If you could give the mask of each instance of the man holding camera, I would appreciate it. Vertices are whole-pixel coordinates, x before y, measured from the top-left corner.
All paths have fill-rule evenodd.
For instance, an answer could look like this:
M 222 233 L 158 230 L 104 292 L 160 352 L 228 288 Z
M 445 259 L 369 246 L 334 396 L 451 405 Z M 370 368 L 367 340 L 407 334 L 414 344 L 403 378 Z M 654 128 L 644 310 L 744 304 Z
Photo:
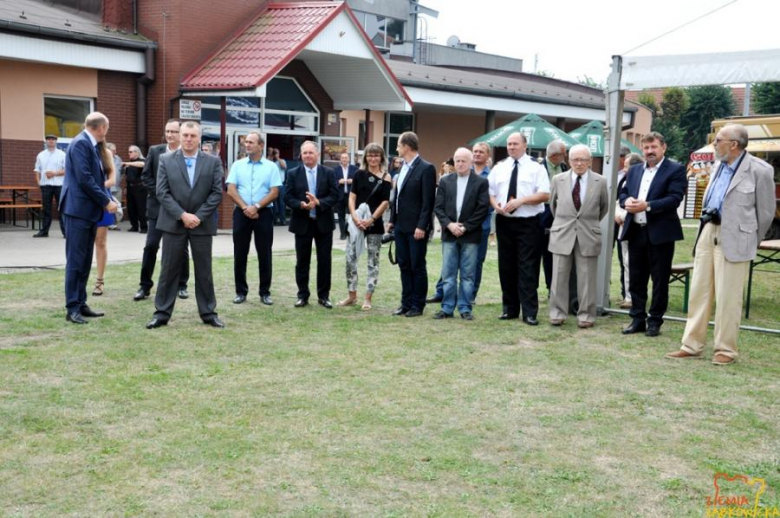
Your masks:
M 734 363 L 737 357 L 736 345 L 741 319 L 743 286 L 751 260 L 755 258 L 757 249 L 773 220 L 775 205 L 773 183 L 773 168 L 764 161 L 747 153 L 748 133 L 743 126 L 735 124 L 726 126 L 718 132 L 714 143 L 716 162 L 714 169 L 715 173 L 704 195 L 704 206 L 694 251 L 694 264 L 689 301 L 688 319 L 682 339 L 681 350 L 666 355 L 667 359 L 701 358 L 706 341 L 707 329 L 713 298 L 716 304 L 713 365 L 726 365 Z

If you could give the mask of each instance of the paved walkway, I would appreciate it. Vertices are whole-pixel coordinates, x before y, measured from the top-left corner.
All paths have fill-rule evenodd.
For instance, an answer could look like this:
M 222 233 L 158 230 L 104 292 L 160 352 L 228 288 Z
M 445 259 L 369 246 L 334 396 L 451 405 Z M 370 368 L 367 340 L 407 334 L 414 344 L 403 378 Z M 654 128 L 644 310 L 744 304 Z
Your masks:
M 37 230 L 14 227 L 10 225 L 0 225 L 0 272 L 16 271 L 27 268 L 60 268 L 65 266 L 65 240 L 61 236 L 56 220 L 52 226 L 48 238 L 35 238 L 31 237 Z M 127 231 L 130 223 L 124 222 L 120 225 L 121 231 L 109 231 L 108 240 L 108 249 L 109 263 L 141 262 L 146 235 Z M 215 238 L 213 244 L 213 257 L 232 257 L 233 251 L 232 234 L 228 231 L 221 231 Z M 274 251 L 285 251 L 294 250 L 294 237 L 287 227 L 274 226 Z M 334 248 L 345 250 L 345 241 L 338 240 L 338 233 L 334 231 Z

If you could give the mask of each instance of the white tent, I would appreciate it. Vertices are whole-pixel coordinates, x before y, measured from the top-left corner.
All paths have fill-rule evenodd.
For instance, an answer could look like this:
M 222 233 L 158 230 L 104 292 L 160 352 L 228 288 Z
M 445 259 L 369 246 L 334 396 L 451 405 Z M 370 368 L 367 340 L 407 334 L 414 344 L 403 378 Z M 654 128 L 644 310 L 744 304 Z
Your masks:
M 716 85 L 780 81 L 780 49 L 737 52 L 634 57 L 613 56 L 612 69 L 608 84 L 607 120 L 608 126 L 605 136 L 608 140 L 606 147 L 604 173 L 609 180 L 611 196 L 609 215 L 615 213 L 617 174 L 620 168 L 619 159 L 620 143 L 621 115 L 623 111 L 624 91 L 677 86 Z M 607 217 L 602 222 L 603 247 L 599 260 L 598 284 L 600 289 L 599 310 L 609 308 L 609 287 L 611 275 L 613 232 L 614 227 L 612 218 Z

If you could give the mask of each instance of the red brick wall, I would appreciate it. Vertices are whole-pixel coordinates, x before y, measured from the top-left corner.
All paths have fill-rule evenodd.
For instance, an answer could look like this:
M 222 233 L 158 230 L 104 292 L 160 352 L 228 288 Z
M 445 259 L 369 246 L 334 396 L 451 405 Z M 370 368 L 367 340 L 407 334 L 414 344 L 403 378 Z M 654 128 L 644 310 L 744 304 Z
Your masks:
M 96 109 L 108 117 L 110 125 L 107 140 L 116 144 L 118 155 L 127 160 L 127 150 L 130 145 L 136 144 L 136 75 L 125 73 L 100 70 L 98 74 L 98 97 L 96 103 Z
M 103 6 L 102 20 L 103 24 L 111 27 L 128 30 L 132 30 L 133 15 L 132 10 L 132 2 L 127 0 L 103 0 Z
M 0 183 L 8 185 L 36 185 L 36 180 L 33 171 L 37 154 L 44 150 L 44 145 L 42 141 L 31 141 L 23 140 L 3 139 L 0 143 L 0 171 L 2 171 L 2 177 L 0 177 Z

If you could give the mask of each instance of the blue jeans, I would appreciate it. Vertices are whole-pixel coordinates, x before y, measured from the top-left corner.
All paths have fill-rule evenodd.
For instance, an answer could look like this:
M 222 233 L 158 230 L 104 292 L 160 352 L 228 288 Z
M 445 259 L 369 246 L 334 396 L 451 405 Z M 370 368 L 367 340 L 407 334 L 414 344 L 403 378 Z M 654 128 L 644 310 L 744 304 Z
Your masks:
M 489 225 L 487 229 L 483 227 L 480 241 L 478 251 L 476 271 L 474 284 L 473 297 L 471 301 L 473 303 L 478 293 L 482 277 L 483 265 L 487 255 L 490 230 Z
M 472 312 L 472 303 L 479 245 L 475 243 L 462 243 L 458 241 L 442 241 L 443 254 L 442 267 L 443 295 L 441 310 L 448 314 L 453 314 L 456 303 L 460 315 Z M 460 281 L 458 284 L 458 274 L 460 274 Z

